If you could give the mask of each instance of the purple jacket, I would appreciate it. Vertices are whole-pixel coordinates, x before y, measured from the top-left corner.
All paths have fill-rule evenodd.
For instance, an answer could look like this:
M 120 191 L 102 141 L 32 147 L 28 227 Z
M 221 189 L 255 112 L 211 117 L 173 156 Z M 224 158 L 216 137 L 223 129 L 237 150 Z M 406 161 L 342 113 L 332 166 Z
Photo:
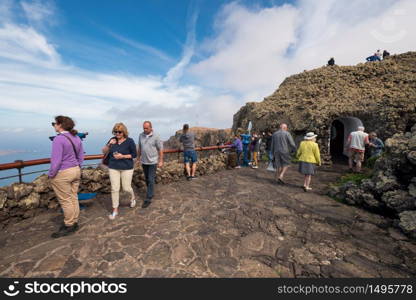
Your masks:
M 53 141 L 52 144 L 51 165 L 48 174 L 49 178 L 55 177 L 59 171 L 67 169 L 73 167 L 77 166 L 81 166 L 84 160 L 84 152 L 81 139 L 77 136 L 73 136 L 69 133 L 63 133 L 56 136 Z M 72 140 L 77 151 L 78 161 L 77 159 L 72 145 L 68 139 L 64 135 L 68 136 Z
M 242 151 L 243 149 L 242 142 L 241 140 L 237 138 L 238 139 L 235 139 L 232 145 L 233 148 L 236 148 L 236 151 Z

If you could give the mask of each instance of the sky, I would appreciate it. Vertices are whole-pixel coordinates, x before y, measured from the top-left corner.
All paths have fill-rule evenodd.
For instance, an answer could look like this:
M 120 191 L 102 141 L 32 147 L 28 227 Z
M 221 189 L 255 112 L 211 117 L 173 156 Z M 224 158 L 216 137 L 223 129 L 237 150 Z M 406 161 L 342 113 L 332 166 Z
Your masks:
M 124 122 L 136 140 L 143 120 L 152 120 L 155 131 L 165 140 L 184 125 L 223 128 L 231 128 L 233 115 L 247 102 L 261 101 L 275 91 L 283 80 L 288 76 L 325 65 L 329 57 L 334 57 L 337 65 L 356 65 L 379 49 L 386 49 L 393 54 L 416 50 L 416 0 L 308 0 L 286 1 L 258 0 L 236 1 L 204 0 L 154 0 L 150 1 L 122 0 L 0 0 L 0 150 L 45 149 L 50 147 L 47 137 L 54 134 L 50 123 L 56 115 L 66 115 L 75 119 L 78 130 L 90 132 L 88 139 L 96 145 L 106 142 L 115 123 Z M 99 153 L 98 146 L 90 146 L 88 154 Z

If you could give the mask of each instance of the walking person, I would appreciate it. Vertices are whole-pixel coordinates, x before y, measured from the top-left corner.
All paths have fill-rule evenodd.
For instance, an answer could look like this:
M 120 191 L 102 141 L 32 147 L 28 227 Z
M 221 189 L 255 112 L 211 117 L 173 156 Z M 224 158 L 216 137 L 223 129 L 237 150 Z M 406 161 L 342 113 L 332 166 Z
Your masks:
M 111 185 L 111 192 L 112 206 L 113 210 L 109 217 L 113 221 L 118 214 L 120 185 L 121 182 L 122 189 L 130 195 L 130 207 L 134 208 L 136 204 L 135 195 L 131 185 L 134 171 L 134 160 L 137 156 L 136 146 L 134 140 L 128 136 L 128 131 L 126 126 L 122 123 L 116 123 L 113 128 L 112 132 L 114 136 L 102 150 L 104 154 L 107 154 L 109 158 L 108 162 L 109 174 Z
M 243 151 L 243 145 L 239 135 L 237 133 L 234 138 L 234 140 L 231 146 L 233 148 L 235 148 L 237 159 L 237 166 L 234 168 L 241 168 L 241 155 Z
M 184 162 L 186 170 L 187 176 L 187 180 L 195 179 L 196 178 L 195 174 L 197 166 L 197 154 L 195 150 L 194 139 L 195 141 L 195 134 L 191 132 L 189 132 L 189 127 L 188 123 L 183 125 L 183 130 L 182 134 L 179 139 L 182 144 L 183 144 Z M 191 168 L 190 163 L 192 163 L 192 167 Z
M 276 170 L 275 177 L 278 183 L 285 184 L 283 180 L 285 174 L 290 164 L 291 160 L 291 153 L 296 151 L 296 146 L 292 137 L 288 130 L 287 124 L 282 123 L 279 130 L 274 133 L 272 137 L 271 151 L 272 151 L 274 159 L 274 166 Z
M 64 223 L 58 230 L 51 235 L 52 238 L 57 238 L 71 234 L 78 230 L 79 209 L 78 194 L 78 190 L 80 182 L 81 172 L 81 168 L 84 158 L 84 152 L 81 139 L 77 136 L 77 132 L 74 128 L 75 124 L 71 118 L 66 116 L 57 116 L 52 124 L 55 130 L 58 134 L 53 140 L 52 145 L 51 164 L 48 172 L 48 176 L 52 187 L 62 208 L 64 216 Z
M 352 132 L 349 136 L 346 145 L 348 149 L 349 157 L 349 167 L 350 171 L 354 171 L 353 165 L 354 161 L 356 166 L 355 170 L 357 173 L 361 173 L 361 167 L 364 160 L 365 152 L 365 145 L 369 143 L 369 139 L 368 134 L 364 132 L 364 126 L 359 126 L 356 131 Z
M 143 132 L 139 135 L 138 148 L 138 157 L 142 165 L 146 183 L 147 189 L 146 199 L 144 201 L 141 208 L 146 208 L 151 204 L 154 194 L 154 187 L 157 167 L 161 168 L 163 165 L 163 144 L 159 136 L 153 130 L 151 121 L 145 121 L 143 124 Z
M 258 160 L 260 149 L 260 140 L 257 134 L 253 134 L 252 149 L 252 159 L 253 157 L 252 168 L 258 169 Z
M 304 175 L 304 183 L 303 187 L 305 192 L 312 190 L 310 186 L 312 175 L 316 174 L 315 173 L 315 167 L 316 165 L 320 166 L 321 164 L 320 152 L 318 144 L 316 143 L 316 139 L 317 135 L 312 132 L 310 132 L 305 135 L 304 139 L 305 140 L 301 142 L 296 154 L 296 157 L 299 162 L 299 172 Z

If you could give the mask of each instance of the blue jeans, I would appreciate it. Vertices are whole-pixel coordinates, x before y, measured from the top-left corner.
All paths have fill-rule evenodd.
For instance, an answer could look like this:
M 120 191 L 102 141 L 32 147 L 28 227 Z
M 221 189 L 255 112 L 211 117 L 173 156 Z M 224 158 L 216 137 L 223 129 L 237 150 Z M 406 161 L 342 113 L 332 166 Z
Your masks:
M 153 197 L 154 193 L 154 188 L 156 173 L 157 168 L 157 164 L 147 165 L 142 164 L 143 170 L 144 172 L 147 189 L 146 201 L 151 201 Z

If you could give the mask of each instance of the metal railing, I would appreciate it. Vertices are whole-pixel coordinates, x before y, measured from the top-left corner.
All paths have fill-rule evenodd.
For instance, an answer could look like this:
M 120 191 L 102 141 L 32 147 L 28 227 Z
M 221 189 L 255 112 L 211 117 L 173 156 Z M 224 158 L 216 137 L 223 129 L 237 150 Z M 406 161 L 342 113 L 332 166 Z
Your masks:
M 27 173 L 22 173 L 22 169 L 26 167 L 41 165 L 50 163 L 50 158 L 41 158 L 43 159 L 29 160 L 25 161 L 21 160 L 17 160 L 13 162 L 9 163 L 0 164 L 0 171 L 14 169 L 18 169 L 18 175 L 7 176 L 5 177 L 0 177 L 0 181 L 1 180 L 19 177 L 19 183 L 23 183 L 23 176 L 28 175 L 47 172 L 49 170 L 44 170 L 31 172 Z M 197 151 L 202 151 L 219 150 L 227 148 L 230 148 L 230 145 L 226 145 L 222 146 L 218 146 L 198 147 L 194 149 Z M 88 155 L 84 156 L 84 161 L 91 160 L 98 160 L 103 158 L 103 154 L 98 154 L 94 155 Z M 164 149 L 163 152 L 165 154 L 176 153 L 180 153 L 184 151 L 180 149 Z M 100 163 L 90 164 L 84 165 L 82 167 L 99 165 Z

